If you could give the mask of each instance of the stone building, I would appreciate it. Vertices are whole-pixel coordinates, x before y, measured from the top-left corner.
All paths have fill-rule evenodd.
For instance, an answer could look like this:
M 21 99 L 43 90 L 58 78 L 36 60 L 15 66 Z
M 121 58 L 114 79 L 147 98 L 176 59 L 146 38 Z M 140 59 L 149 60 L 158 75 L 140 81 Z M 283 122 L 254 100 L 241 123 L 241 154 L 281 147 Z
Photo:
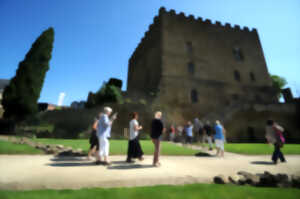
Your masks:
M 159 15 L 155 17 L 153 22 L 131 57 L 129 61 L 127 88 L 127 92 L 126 96 L 135 99 L 145 99 L 149 105 L 153 110 L 160 109 L 165 112 L 166 119 L 178 122 L 186 120 L 186 118 L 203 117 L 209 113 L 239 104 L 252 103 L 268 104 L 277 102 L 276 93 L 272 86 L 272 82 L 269 75 L 259 37 L 256 29 L 249 30 L 247 27 L 242 28 L 236 24 L 234 27 L 227 23 L 223 25 L 219 22 L 213 23 L 209 20 L 195 19 L 192 15 L 186 16 L 182 13 L 176 14 L 174 10 L 166 11 L 163 7 L 159 11 Z

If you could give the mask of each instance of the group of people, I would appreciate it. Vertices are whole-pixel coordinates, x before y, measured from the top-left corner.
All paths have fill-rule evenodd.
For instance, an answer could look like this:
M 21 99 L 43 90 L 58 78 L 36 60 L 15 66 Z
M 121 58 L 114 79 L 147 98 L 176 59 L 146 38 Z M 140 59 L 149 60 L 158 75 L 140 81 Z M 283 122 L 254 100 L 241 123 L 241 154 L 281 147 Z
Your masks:
M 111 135 L 111 128 L 113 123 L 117 117 L 117 112 L 111 116 L 113 110 L 109 107 L 104 107 L 104 111 L 96 118 L 93 124 L 91 137 L 90 138 L 90 142 L 91 146 L 88 155 L 88 159 L 91 159 L 92 154 L 95 154 L 96 158 L 96 164 L 111 165 L 108 159 L 109 155 L 109 139 Z M 143 155 L 144 154 L 138 138 L 139 132 L 143 127 L 139 125 L 138 118 L 139 117 L 137 111 L 130 114 L 131 119 L 129 123 L 129 136 L 127 156 L 126 162 L 131 163 L 135 161 L 131 160 L 136 158 L 142 161 L 144 160 Z M 161 120 L 162 114 L 159 110 L 158 112 L 156 112 L 152 121 L 151 128 L 151 135 L 152 141 L 154 145 L 154 149 L 153 166 L 159 167 L 162 164 L 159 162 L 160 146 L 160 142 L 161 136 L 164 130 L 163 122 Z
M 200 140 L 203 144 L 207 141 L 209 146 L 209 150 L 213 150 L 213 141 L 214 139 L 217 151 L 217 156 L 224 157 L 224 151 L 225 135 L 226 131 L 222 124 L 217 120 L 215 121 L 215 125 L 212 126 L 208 120 L 203 126 L 203 123 L 197 118 L 195 118 L 194 122 L 194 126 L 191 121 L 188 121 L 184 127 L 180 126 L 174 127 L 174 125 L 171 125 L 169 132 L 170 132 L 169 137 L 171 141 L 183 141 L 186 143 L 191 144 L 194 138 L 194 136 L 193 132 L 197 132 L 199 134 Z M 186 139 L 181 139 L 184 138 Z
M 111 165 L 108 159 L 109 155 L 109 139 L 111 135 L 111 128 L 113 123 L 117 117 L 117 112 L 111 116 L 113 110 L 109 107 L 104 107 L 104 111 L 96 118 L 93 124 L 93 130 L 90 139 L 91 146 L 88 156 L 89 160 L 93 153 L 96 157 L 96 164 Z M 215 121 L 215 125 L 211 126 L 209 121 L 206 121 L 204 126 L 201 121 L 196 118 L 194 123 L 196 130 L 199 134 L 203 142 L 207 141 L 209 145 L 209 150 L 212 150 L 212 143 L 214 139 L 217 152 L 216 156 L 224 157 L 224 144 L 226 140 L 225 137 L 226 131 L 222 124 L 217 120 Z M 144 154 L 138 138 L 139 132 L 143 127 L 139 124 L 138 119 L 139 117 L 137 111 L 130 114 L 131 119 L 129 123 L 129 136 L 127 156 L 126 162 L 131 163 L 135 161 L 131 160 L 136 158 L 142 161 L 144 160 L 143 155 Z M 286 162 L 285 158 L 280 149 L 282 148 L 285 141 L 283 134 L 284 129 L 272 120 L 268 120 L 266 127 L 266 136 L 267 142 L 274 145 L 274 151 L 272 157 L 272 161 L 277 164 L 278 157 L 282 162 Z M 162 135 L 165 130 L 163 122 L 161 121 L 162 113 L 158 110 L 154 115 L 151 125 L 151 132 L 150 136 L 154 145 L 153 166 L 159 167 L 161 164 L 159 160 L 160 150 L 160 142 L 162 138 Z M 176 130 L 181 136 L 185 131 L 187 143 L 192 143 L 193 137 L 193 130 L 194 126 L 191 121 L 188 121 L 185 127 L 178 126 L 175 130 L 174 124 L 170 126 L 170 139 L 175 139 Z

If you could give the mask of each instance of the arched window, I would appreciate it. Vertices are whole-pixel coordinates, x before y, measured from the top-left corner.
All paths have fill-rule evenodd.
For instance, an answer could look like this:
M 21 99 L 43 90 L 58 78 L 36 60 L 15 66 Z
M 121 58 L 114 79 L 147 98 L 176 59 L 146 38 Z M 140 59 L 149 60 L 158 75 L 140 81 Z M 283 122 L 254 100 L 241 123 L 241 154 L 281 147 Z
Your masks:
M 196 90 L 194 88 L 191 92 L 191 99 L 192 103 L 197 103 L 198 101 L 198 94 Z
M 236 70 L 234 72 L 234 77 L 236 81 L 241 81 L 240 73 Z
M 251 71 L 250 76 L 251 81 L 256 81 L 256 80 L 255 76 L 253 72 L 252 73 Z
M 189 62 L 188 65 L 188 70 L 189 74 L 192 74 L 193 75 L 195 71 L 195 66 L 193 62 Z
M 237 47 L 236 46 L 233 50 L 233 52 L 234 56 L 237 61 L 243 61 L 244 59 L 244 57 L 241 49 Z

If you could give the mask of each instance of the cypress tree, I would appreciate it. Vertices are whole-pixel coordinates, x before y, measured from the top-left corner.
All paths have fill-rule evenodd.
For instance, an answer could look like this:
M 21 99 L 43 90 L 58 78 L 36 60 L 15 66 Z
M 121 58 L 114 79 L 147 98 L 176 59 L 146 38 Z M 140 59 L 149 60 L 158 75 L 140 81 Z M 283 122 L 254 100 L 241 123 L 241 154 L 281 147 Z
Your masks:
M 37 102 L 40 96 L 40 93 L 43 86 L 44 80 L 46 73 L 49 69 L 49 62 L 51 58 L 51 54 L 53 46 L 54 36 L 54 29 L 51 27 L 42 33 L 32 45 L 31 49 L 29 51 L 26 55 L 24 60 L 20 62 L 15 76 L 11 80 L 9 85 L 4 89 L 2 104 L 5 111 L 4 114 L 4 118 L 10 119 L 21 120 L 25 119 L 26 117 L 37 113 L 38 109 Z

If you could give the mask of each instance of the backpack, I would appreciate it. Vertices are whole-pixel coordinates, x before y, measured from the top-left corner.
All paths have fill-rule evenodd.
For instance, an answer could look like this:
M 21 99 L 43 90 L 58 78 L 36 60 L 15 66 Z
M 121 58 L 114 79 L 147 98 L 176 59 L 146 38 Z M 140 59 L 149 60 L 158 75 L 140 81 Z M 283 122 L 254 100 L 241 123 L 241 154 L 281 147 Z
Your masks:
M 273 129 L 274 130 L 276 134 L 277 140 L 278 141 L 280 146 L 283 146 L 284 142 L 285 144 L 285 139 L 283 135 L 283 132 L 279 129 L 274 126 Z

